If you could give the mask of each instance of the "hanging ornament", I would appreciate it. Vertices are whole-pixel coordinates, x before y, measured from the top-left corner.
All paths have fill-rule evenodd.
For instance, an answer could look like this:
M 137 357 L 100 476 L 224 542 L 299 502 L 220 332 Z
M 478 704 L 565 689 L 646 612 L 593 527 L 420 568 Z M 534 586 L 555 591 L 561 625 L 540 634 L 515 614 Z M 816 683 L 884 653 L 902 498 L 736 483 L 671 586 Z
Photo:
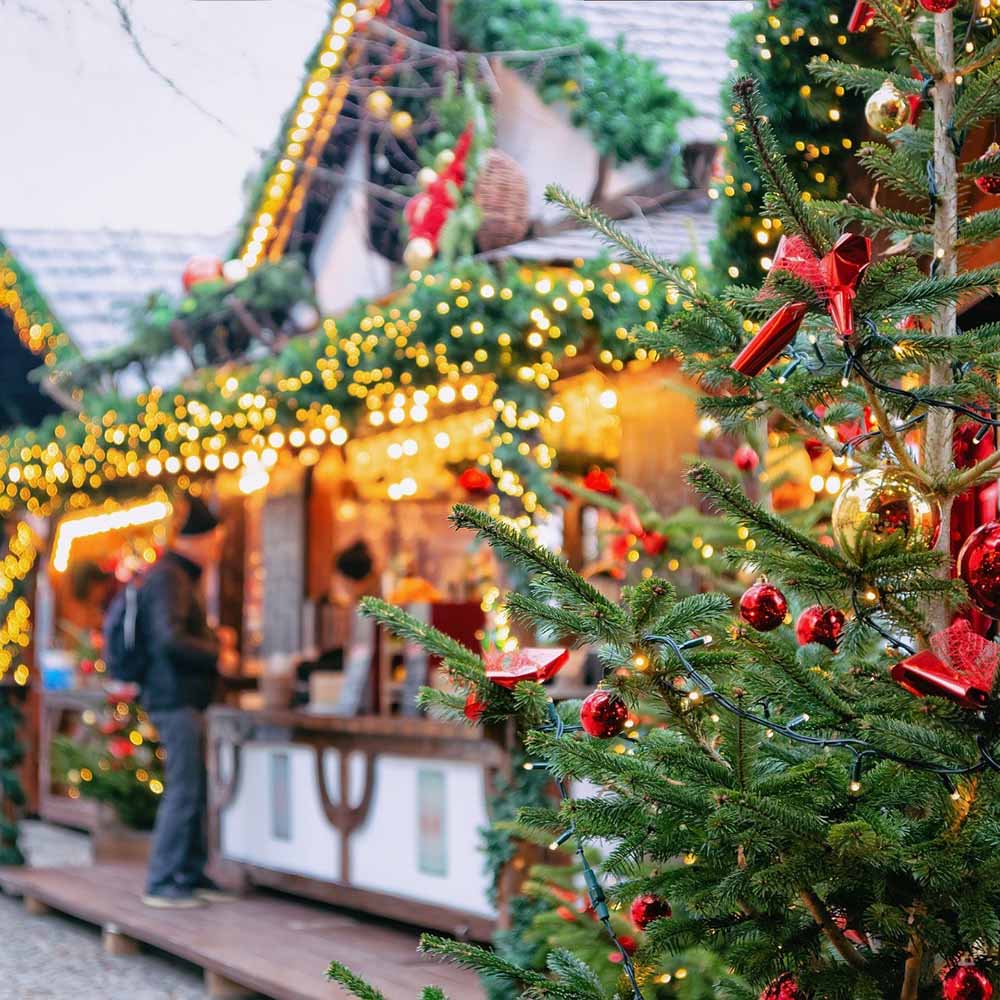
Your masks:
M 462 471 L 458 478 L 458 484 L 470 494 L 479 495 L 490 493 L 494 485 L 493 480 L 487 472 L 475 466 L 471 466 Z
M 799 987 L 794 977 L 789 973 L 784 973 L 772 982 L 760 995 L 760 1000 L 807 1000 L 807 996 Z
M 669 542 L 669 537 L 657 531 L 645 531 L 640 540 L 643 549 L 646 554 L 651 557 L 656 557 L 662 554 Z
M 750 587 L 742 596 L 739 603 L 739 611 L 741 618 L 757 631 L 766 632 L 776 629 L 783 623 L 788 612 L 787 600 L 777 587 L 762 580 Z
M 411 114 L 403 109 L 398 111 L 393 112 L 389 120 L 390 131 L 398 138 L 402 137 L 408 134 L 413 124 L 413 119 Z
M 930 12 L 936 14 L 944 13 L 952 10 L 957 6 L 958 0 L 919 0 L 921 7 Z
M 835 652 L 841 639 L 846 619 L 844 614 L 840 609 L 815 605 L 805 609 L 800 615 L 796 624 L 796 637 L 799 644 L 820 643 Z
M 510 689 L 522 681 L 544 682 L 554 676 L 566 663 L 569 655 L 568 650 L 557 648 L 521 648 L 510 651 L 492 650 L 484 654 L 485 672 L 488 679 L 501 686 Z
M 219 258 L 208 256 L 193 256 L 186 264 L 182 276 L 182 284 L 185 291 L 189 291 L 193 286 L 206 282 L 219 280 L 223 277 L 224 271 L 223 263 Z
M 980 611 L 994 619 L 1000 619 L 1000 521 L 992 521 L 977 528 L 966 540 L 959 553 L 957 563 L 957 574 L 967 586 L 972 602 Z
M 610 473 L 597 467 L 593 467 L 588 472 L 584 478 L 583 485 L 585 489 L 604 494 L 614 495 L 616 492 L 613 481 L 613 475 Z
M 915 476 L 896 468 L 866 470 L 846 484 L 834 504 L 831 520 L 832 534 L 841 550 L 858 563 L 863 563 L 881 547 L 890 543 L 902 546 L 907 551 L 934 547 L 941 527 L 941 510 L 938 502 Z
M 888 78 L 878 90 L 871 95 L 865 106 L 865 118 L 871 128 L 884 134 L 893 133 L 908 121 L 910 113 L 909 105 L 905 96 Z
M 1000 654 L 1000 647 L 976 633 L 965 619 L 958 619 L 954 624 L 931 637 L 930 649 L 920 651 L 895 664 L 890 671 L 891 677 L 906 690 L 918 697 L 930 695 L 947 698 L 969 710 L 980 710 L 988 704 Z
M 754 336 L 731 363 L 732 369 L 746 376 L 752 377 L 758 375 L 779 358 L 784 350 L 794 339 L 807 310 L 807 304 L 799 302 L 783 305 L 765 322 Z
M 596 689 L 582 703 L 580 711 L 580 721 L 585 732 L 594 737 L 607 739 L 616 736 L 623 731 L 629 713 L 626 705 L 616 693 L 603 689 Z
M 630 909 L 630 916 L 632 921 L 639 929 L 644 931 L 654 921 L 671 917 L 672 909 L 668 901 L 653 893 L 644 893 L 633 900 Z
M 403 260 L 407 267 L 413 270 L 424 270 L 434 257 L 434 247 L 430 240 L 424 237 L 417 237 L 408 241 L 403 254 Z
M 870 238 L 847 232 L 839 238 L 829 253 L 819 262 L 827 299 L 827 308 L 838 334 L 845 339 L 853 335 L 854 330 L 853 315 L 853 302 L 858 284 L 871 263 L 872 251 Z
M 437 172 L 431 167 L 423 167 L 418 172 L 416 178 L 417 183 L 420 189 L 426 191 L 438 176 Z
M 365 101 L 366 110 L 375 118 L 379 120 L 385 120 L 389 117 L 393 105 L 393 101 L 390 95 L 384 90 L 380 88 L 370 92 Z
M 986 194 L 993 195 L 1000 195 L 1000 174 L 978 176 L 975 179 L 975 183 L 978 189 Z M 978 158 L 978 161 L 996 161 L 1000 155 L 1000 144 L 993 142 L 983 155 Z
M 752 472 L 757 468 L 759 462 L 759 456 L 755 450 L 748 444 L 743 444 L 737 448 L 733 455 L 733 461 L 739 471 L 747 473 Z
M 463 710 L 463 713 L 466 719 L 474 723 L 479 721 L 486 709 L 486 704 L 478 699 L 475 692 L 470 692 L 467 696 Z
M 865 31 L 875 23 L 876 10 L 865 0 L 857 0 L 848 23 L 848 31 L 852 33 Z M 894 6 L 897 12 L 903 17 L 908 17 L 914 10 L 914 0 L 899 0 Z
M 956 965 L 946 970 L 942 976 L 942 1000 L 989 1000 L 993 995 L 993 988 L 988 978 L 983 972 L 971 965 Z

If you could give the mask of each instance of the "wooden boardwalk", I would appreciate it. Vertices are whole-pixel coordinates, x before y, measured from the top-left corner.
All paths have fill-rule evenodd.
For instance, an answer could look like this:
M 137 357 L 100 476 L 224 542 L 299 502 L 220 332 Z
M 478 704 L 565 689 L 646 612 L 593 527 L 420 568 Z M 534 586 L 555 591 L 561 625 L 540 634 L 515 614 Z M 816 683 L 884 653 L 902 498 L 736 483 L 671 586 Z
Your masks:
M 211 996 L 231 997 L 261 994 L 274 1000 L 341 1000 L 347 994 L 324 978 L 330 960 L 338 959 L 380 989 L 388 1000 L 416 1000 L 423 985 L 439 985 L 452 1000 L 483 1000 L 476 975 L 416 954 L 418 931 L 406 931 L 316 904 L 264 893 L 253 893 L 232 902 L 213 904 L 199 909 L 172 911 L 152 910 L 141 903 L 144 867 L 132 864 L 103 864 L 81 867 L 0 869 L 0 889 L 23 898 L 38 913 L 48 907 L 102 927 L 107 949 L 124 954 L 140 941 L 204 968 L 207 990 Z

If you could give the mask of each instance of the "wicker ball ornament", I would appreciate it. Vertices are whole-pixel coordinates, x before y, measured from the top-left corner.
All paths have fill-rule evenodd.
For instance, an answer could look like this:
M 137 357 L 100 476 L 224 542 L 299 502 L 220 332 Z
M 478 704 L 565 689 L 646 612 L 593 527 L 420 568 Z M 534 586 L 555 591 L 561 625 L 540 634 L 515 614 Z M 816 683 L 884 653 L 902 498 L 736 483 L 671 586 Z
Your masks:
M 942 976 L 942 994 L 943 1000 L 989 1000 L 993 995 L 993 987 L 985 974 L 974 966 L 964 965 L 958 965 L 951 968 Z
M 582 703 L 580 713 L 580 721 L 585 732 L 594 737 L 601 738 L 611 738 L 621 733 L 628 718 L 628 708 L 618 695 L 608 690 L 599 689 L 592 692 Z
M 879 89 L 872 94 L 865 106 L 865 118 L 871 128 L 885 135 L 895 131 L 908 122 L 910 115 L 910 106 L 905 96 L 890 80 L 886 80 Z
M 482 165 L 476 179 L 474 199 L 481 212 L 481 223 L 476 235 L 477 244 L 483 250 L 491 250 L 517 242 L 525 236 L 530 224 L 528 200 L 528 188 L 522 169 L 509 155 L 492 148 L 484 155 Z
M 753 585 L 742 595 L 739 605 L 739 612 L 742 619 L 757 631 L 765 632 L 774 630 L 782 624 L 788 612 L 787 600 L 779 589 L 772 584 L 763 581 Z
M 906 551 L 934 547 L 941 529 L 941 510 L 938 502 L 914 475 L 895 468 L 867 470 L 848 482 L 838 496 L 833 508 L 831 523 L 833 537 L 842 551 L 857 562 L 862 563 L 879 549 L 890 544 L 900 545 Z

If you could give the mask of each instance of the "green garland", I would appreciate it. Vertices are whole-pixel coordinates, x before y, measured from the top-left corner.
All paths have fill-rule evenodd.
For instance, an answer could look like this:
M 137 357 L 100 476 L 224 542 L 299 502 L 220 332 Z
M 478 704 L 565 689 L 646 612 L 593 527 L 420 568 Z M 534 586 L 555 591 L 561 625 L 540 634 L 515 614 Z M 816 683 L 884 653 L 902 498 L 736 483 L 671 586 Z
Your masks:
M 481 51 L 539 51 L 540 65 L 532 67 L 530 79 L 545 103 L 566 102 L 574 125 L 587 130 L 600 153 L 622 163 L 643 160 L 655 167 L 671 160 L 680 179 L 678 122 L 694 113 L 686 101 L 668 85 L 656 63 L 626 51 L 621 38 L 613 49 L 592 38 L 583 20 L 564 14 L 555 0 L 458 0 L 454 8 L 454 25 L 469 45 Z M 567 47 L 573 50 L 542 56 L 541 51 Z
M 663 291 L 617 265 L 591 261 L 574 270 L 531 269 L 464 260 L 447 270 L 430 273 L 409 284 L 386 304 L 360 303 L 339 321 L 327 320 L 318 334 L 291 339 L 280 353 L 244 367 L 200 370 L 177 392 L 154 391 L 131 399 L 114 394 L 83 398 L 84 412 L 50 419 L 37 429 L 20 429 L 0 438 L 0 470 L 7 490 L 0 494 L 0 511 L 20 505 L 45 514 L 64 504 L 81 505 L 101 496 L 144 492 L 151 484 L 149 461 L 165 468 L 209 451 L 200 449 L 204 438 L 216 440 L 215 454 L 226 449 L 261 450 L 272 432 L 333 421 L 349 431 L 368 418 L 374 400 L 387 401 L 400 389 L 429 388 L 477 375 L 495 379 L 498 398 L 515 405 L 514 418 L 492 455 L 522 476 L 526 488 L 548 498 L 546 480 L 530 452 L 537 444 L 537 427 L 519 425 L 517 417 L 529 409 L 540 413 L 563 360 L 587 353 L 617 371 L 636 354 L 632 328 L 656 329 L 668 306 Z

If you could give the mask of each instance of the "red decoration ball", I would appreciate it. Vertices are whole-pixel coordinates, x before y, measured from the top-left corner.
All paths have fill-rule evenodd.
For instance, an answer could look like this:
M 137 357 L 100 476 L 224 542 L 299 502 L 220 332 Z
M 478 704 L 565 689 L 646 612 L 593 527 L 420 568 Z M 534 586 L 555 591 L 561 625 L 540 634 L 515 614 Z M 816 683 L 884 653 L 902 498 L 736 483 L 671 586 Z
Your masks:
M 787 600 L 779 589 L 770 583 L 760 582 L 750 587 L 741 598 L 739 606 L 740 615 L 744 621 L 757 631 L 765 632 L 774 630 L 782 624 L 788 611 Z
M 958 0 L 919 0 L 921 6 L 929 12 L 937 14 L 946 12 L 954 9 L 957 5 Z
M 806 1000 L 806 995 L 799 987 L 794 977 L 789 973 L 784 973 L 772 982 L 760 995 L 760 1000 Z
M 580 712 L 580 721 L 585 732 L 594 737 L 603 738 L 611 738 L 621 733 L 628 718 L 628 708 L 618 695 L 610 691 L 598 689 L 588 695 L 582 704 Z
M 183 290 L 188 291 L 195 285 L 203 282 L 217 280 L 223 278 L 223 262 L 218 258 L 207 256 L 195 256 L 188 261 L 182 275 Z
M 614 495 L 616 491 L 613 480 L 612 475 L 600 468 L 594 467 L 584 476 L 583 485 L 586 489 L 596 492 L 610 495 Z
M 966 965 L 958 965 L 949 969 L 942 977 L 942 994 L 943 1000 L 990 1000 L 993 994 L 993 987 L 984 973 L 975 967 Z
M 469 721 L 474 723 L 479 721 L 486 709 L 486 704 L 478 699 L 474 692 L 470 692 L 467 696 L 463 711 L 465 716 Z
M 1000 195 L 1000 175 L 987 175 L 975 178 L 975 183 L 979 190 L 986 194 L 993 195 Z
M 744 444 L 737 448 L 733 455 L 733 461 L 737 468 L 742 472 L 751 472 L 755 470 L 759 463 L 759 457 L 756 451 L 750 445 Z
M 993 618 L 1000 618 L 1000 521 L 993 521 L 980 526 L 966 539 L 959 553 L 957 561 L 957 573 L 968 588 L 972 602 L 983 613 Z
M 471 494 L 482 494 L 489 493 L 493 486 L 493 481 L 489 474 L 475 466 L 469 466 L 459 475 L 458 480 L 461 487 Z
M 815 642 L 823 645 L 832 650 L 836 651 L 846 620 L 843 612 L 836 608 L 814 605 L 804 610 L 796 623 L 796 637 L 799 644 L 804 645 Z
M 668 902 L 663 898 L 652 893 L 644 893 L 633 900 L 630 909 L 630 916 L 632 921 L 640 930 L 644 930 L 654 921 L 671 917 L 672 911 Z

